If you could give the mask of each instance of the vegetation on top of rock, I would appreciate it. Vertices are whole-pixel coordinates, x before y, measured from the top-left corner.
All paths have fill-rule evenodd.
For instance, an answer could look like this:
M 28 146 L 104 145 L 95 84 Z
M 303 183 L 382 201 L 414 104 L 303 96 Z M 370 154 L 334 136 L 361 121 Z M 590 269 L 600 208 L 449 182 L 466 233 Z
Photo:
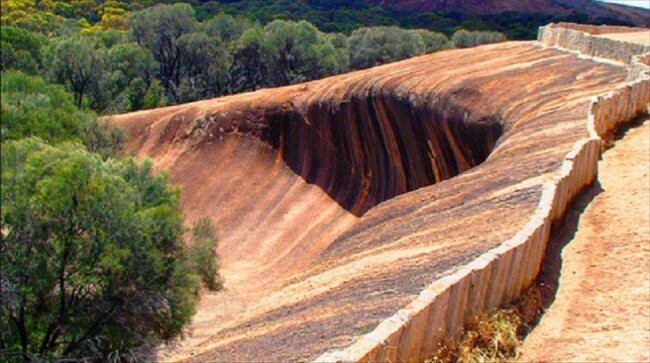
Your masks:
M 89 107 L 100 113 L 110 114 L 149 108 L 306 81 L 432 52 L 453 46 L 445 34 L 425 29 L 429 25 L 421 23 L 421 29 L 407 30 L 388 25 L 395 23 L 370 21 L 373 27 L 344 27 L 347 32 L 356 29 L 349 36 L 340 32 L 324 33 L 318 26 L 332 30 L 317 20 L 318 27 L 306 20 L 294 21 L 303 11 L 293 11 L 308 5 L 298 1 L 284 10 L 289 16 L 266 18 L 245 11 L 234 17 L 221 11 L 232 11 L 227 4 L 193 2 L 189 4 L 176 2 L 145 7 L 159 2 L 128 3 L 117 1 L 96 2 L 91 0 L 69 4 L 61 2 L 39 2 L 11 0 L 3 3 L 3 20 L 1 70 L 13 69 L 40 75 L 51 82 L 64 84 L 73 94 L 77 107 Z M 501 41 L 506 37 L 483 36 L 475 39 L 474 43 Z M 445 32 L 453 34 L 454 29 L 444 28 Z

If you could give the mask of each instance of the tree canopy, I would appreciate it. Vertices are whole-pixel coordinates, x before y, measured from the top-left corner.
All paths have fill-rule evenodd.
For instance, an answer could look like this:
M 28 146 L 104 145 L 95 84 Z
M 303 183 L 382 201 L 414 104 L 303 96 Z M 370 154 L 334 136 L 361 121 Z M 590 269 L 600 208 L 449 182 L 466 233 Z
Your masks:
M 2 143 L 2 200 L 1 227 L 3 260 L 2 279 L 3 292 L 0 296 L 0 344 L 3 348 L 19 352 L 30 359 L 57 356 L 76 358 L 105 359 L 109 357 L 125 357 L 162 339 L 168 339 L 177 334 L 192 315 L 198 287 L 196 275 L 189 271 L 182 240 L 182 222 L 178 206 L 178 192 L 166 186 L 165 176 L 153 176 L 149 162 L 138 164 L 132 159 L 104 159 L 88 151 L 80 144 L 70 142 L 51 147 L 36 137 Z
M 371 67 L 380 64 L 404 59 L 418 55 L 424 54 L 426 48 L 423 39 L 419 34 L 392 26 L 387 27 L 361 28 L 353 31 L 349 39 L 350 45 L 350 62 L 352 67 L 356 69 Z
M 28 137 L 37 137 L 52 143 L 56 143 L 68 140 L 76 140 L 86 145 L 88 149 L 106 155 L 114 153 L 120 148 L 125 139 L 125 134 L 121 130 L 110 127 L 105 123 L 98 120 L 94 112 L 77 108 L 73 102 L 73 98 L 61 85 L 49 84 L 39 77 L 26 75 L 20 72 L 2 72 L 1 83 L 0 141 L 16 140 Z
M 256 4 L 269 11 L 263 14 L 247 7 L 253 0 L 238 2 L 243 8 L 212 2 L 189 1 L 191 3 L 149 1 L 131 2 L 116 0 L 107 1 L 85 0 L 71 3 L 58 1 L 38 2 L 26 0 L 9 0 L 3 3 L 3 26 L 1 67 L 40 75 L 52 82 L 63 84 L 72 92 L 78 107 L 89 107 L 100 113 L 110 114 L 149 108 L 311 80 L 440 50 L 456 45 L 446 37 L 457 28 L 442 27 L 445 33 L 430 31 L 426 21 L 414 21 L 409 27 L 424 27 L 408 30 L 395 26 L 395 17 L 387 10 L 370 9 L 361 4 L 351 4 L 355 10 L 346 9 L 343 3 L 338 4 L 290 2 L 279 7 Z M 457 44 L 468 46 L 506 39 L 493 33 L 470 33 L 469 39 L 462 31 Z M 349 20 L 351 16 L 361 22 L 354 26 L 331 26 Z M 312 8 L 328 16 L 306 16 L 308 20 L 293 20 L 310 13 Z M 364 27 L 366 23 L 391 26 Z M 52 13 L 46 22 L 42 13 Z M 350 35 L 335 30 L 351 31 Z
M 428 17 L 409 25 L 417 29 L 400 29 L 394 13 L 382 7 L 368 7 L 356 0 L 349 2 L 265 0 L 247 0 L 239 2 L 90 0 L 61 1 L 5 0 L 1 1 L 0 68 L 2 72 L 0 138 L 2 143 L 0 252 L 3 258 L 0 273 L 0 353 L 12 352 L 24 360 L 88 359 L 97 361 L 139 359 L 158 342 L 176 337 L 193 313 L 200 286 L 216 291 L 222 287 L 217 252 L 218 234 L 209 217 L 199 218 L 191 228 L 183 227 L 177 190 L 168 184 L 164 173 L 153 173 L 150 161 L 137 162 L 121 151 L 126 134 L 95 114 L 112 114 L 302 82 L 458 46 L 467 46 L 506 39 L 497 33 L 456 32 L 451 42 L 447 37 L 457 30 L 444 18 Z M 445 24 L 443 33 L 425 29 L 435 22 Z M 252 3 L 259 5 L 256 11 L 247 7 Z

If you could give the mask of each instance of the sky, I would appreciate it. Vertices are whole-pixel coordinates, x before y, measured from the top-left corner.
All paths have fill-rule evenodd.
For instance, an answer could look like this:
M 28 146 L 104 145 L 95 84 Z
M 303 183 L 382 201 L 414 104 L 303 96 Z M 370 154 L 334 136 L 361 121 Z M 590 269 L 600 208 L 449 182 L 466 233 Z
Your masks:
M 600 0 L 600 1 L 612 3 L 634 6 L 643 8 L 650 9 L 650 0 Z

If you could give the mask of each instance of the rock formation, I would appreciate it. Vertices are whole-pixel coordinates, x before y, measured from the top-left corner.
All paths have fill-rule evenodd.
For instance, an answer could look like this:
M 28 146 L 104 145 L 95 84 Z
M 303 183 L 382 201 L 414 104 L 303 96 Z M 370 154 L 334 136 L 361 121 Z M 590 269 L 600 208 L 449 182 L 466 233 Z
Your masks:
M 575 144 L 594 137 L 586 121 L 594 98 L 629 83 L 628 65 L 615 62 L 598 62 L 534 42 L 511 42 L 468 49 L 450 50 L 316 81 L 113 117 L 115 122 L 130 132 L 128 148 L 139 156 L 150 156 L 159 170 L 168 170 L 171 181 L 181 187 L 181 201 L 188 224 L 205 214 L 213 218 L 219 230 L 226 291 L 204 298 L 187 339 L 178 346 L 161 353 L 161 357 L 172 359 L 236 361 L 257 360 L 280 361 L 314 359 L 331 350 L 346 347 L 413 300 L 432 282 L 462 269 L 465 264 L 517 234 L 537 212 L 546 182 L 555 178 Z M 643 93 L 627 93 L 638 105 L 621 111 L 599 105 L 605 112 L 638 112 L 650 97 L 646 85 Z

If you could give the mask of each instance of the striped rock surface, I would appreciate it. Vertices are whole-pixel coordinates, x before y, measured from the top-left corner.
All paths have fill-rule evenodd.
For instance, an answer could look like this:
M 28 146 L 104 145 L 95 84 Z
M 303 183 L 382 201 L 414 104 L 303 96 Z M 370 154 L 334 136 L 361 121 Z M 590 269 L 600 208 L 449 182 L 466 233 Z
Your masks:
M 599 63 L 531 42 L 510 42 L 460 50 L 450 50 L 312 82 L 117 116 L 113 120 L 131 133 L 127 150 L 153 159 L 158 170 L 168 170 L 171 182 L 180 186 L 185 220 L 189 224 L 205 214 L 213 218 L 219 231 L 225 291 L 204 296 L 185 340 L 160 352 L 160 359 L 239 361 L 278 361 L 315 359 L 325 352 L 347 346 L 414 299 L 422 289 L 514 235 L 529 221 L 540 201 L 543 184 L 556 173 L 575 142 L 589 137 L 586 118 L 592 98 L 622 85 L 629 74 L 623 65 Z

